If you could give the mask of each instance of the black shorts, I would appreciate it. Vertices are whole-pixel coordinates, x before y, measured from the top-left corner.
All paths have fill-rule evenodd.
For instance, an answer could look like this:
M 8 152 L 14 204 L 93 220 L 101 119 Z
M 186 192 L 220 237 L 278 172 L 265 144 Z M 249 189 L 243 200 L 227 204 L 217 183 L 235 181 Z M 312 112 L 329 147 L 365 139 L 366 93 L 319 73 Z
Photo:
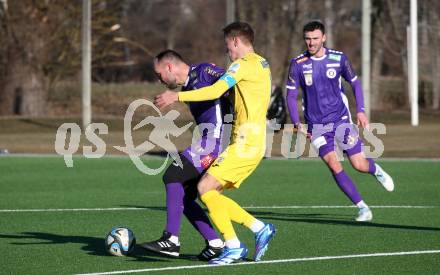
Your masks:
M 199 181 L 202 176 L 194 166 L 187 158 L 180 154 L 179 155 L 183 164 L 182 168 L 178 166 L 176 162 L 171 163 L 165 172 L 163 176 L 163 180 L 164 184 L 175 183 L 179 182 L 183 185 L 185 192 L 185 197 L 188 199 L 196 199 L 198 193 L 197 189 L 197 185 Z

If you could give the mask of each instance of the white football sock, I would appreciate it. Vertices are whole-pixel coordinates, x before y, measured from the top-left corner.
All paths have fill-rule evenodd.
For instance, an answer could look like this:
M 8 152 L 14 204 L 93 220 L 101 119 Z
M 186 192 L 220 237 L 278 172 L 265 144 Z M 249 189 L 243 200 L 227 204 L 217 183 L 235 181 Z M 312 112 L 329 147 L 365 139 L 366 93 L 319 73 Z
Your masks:
M 251 229 L 253 233 L 258 233 L 265 225 L 264 223 L 259 220 L 255 220 L 252 224 L 250 229 Z
M 208 242 L 211 247 L 219 248 L 224 247 L 224 242 L 220 239 L 215 239 L 208 241 Z
M 228 248 L 239 248 L 240 246 L 240 240 L 239 242 L 238 238 L 234 238 L 230 240 L 226 240 L 225 243 Z
M 171 236 L 169 239 L 169 241 L 170 241 L 175 244 L 178 245 L 180 245 L 179 240 L 180 239 L 176 236 L 172 235 Z
M 362 200 L 360 202 L 355 205 L 360 209 L 363 208 L 369 208 L 367 204 Z

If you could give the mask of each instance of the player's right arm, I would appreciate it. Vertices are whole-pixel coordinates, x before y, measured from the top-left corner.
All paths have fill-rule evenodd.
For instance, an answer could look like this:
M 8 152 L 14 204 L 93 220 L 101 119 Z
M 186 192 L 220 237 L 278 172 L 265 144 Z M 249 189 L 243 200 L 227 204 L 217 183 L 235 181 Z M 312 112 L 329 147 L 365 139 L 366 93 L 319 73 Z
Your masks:
M 299 114 L 298 110 L 297 99 L 299 91 L 298 92 L 299 86 L 299 78 L 298 74 L 296 70 L 296 60 L 292 59 L 290 63 L 288 76 L 286 86 L 286 99 L 287 105 L 292 123 L 296 126 L 300 124 Z

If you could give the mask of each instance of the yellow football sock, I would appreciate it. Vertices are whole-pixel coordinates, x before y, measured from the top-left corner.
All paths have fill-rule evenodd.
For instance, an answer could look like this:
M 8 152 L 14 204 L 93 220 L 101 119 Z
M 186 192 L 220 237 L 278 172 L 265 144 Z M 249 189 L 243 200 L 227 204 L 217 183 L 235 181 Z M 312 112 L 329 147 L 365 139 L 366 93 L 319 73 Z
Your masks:
M 227 206 L 227 200 L 225 200 L 226 197 L 222 195 L 216 190 L 211 190 L 202 195 L 201 198 L 202 202 L 206 205 L 209 211 L 209 215 L 213 222 L 224 237 L 225 240 L 229 240 L 233 239 L 237 237 L 233 227 Z
M 234 201 L 231 199 L 227 197 L 223 196 L 224 198 L 224 202 L 228 210 L 229 215 L 231 220 L 235 222 L 239 223 L 251 229 L 252 224 L 256 221 L 255 217 L 254 217 L 245 210 Z

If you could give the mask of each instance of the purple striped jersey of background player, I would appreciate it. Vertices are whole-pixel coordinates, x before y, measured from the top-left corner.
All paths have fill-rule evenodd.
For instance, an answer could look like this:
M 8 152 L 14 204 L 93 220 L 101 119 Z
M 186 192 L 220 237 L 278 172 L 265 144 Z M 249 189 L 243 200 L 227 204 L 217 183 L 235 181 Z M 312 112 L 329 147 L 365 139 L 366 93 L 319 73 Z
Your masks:
M 206 169 L 209 164 L 217 157 L 222 150 L 222 128 L 224 116 L 232 112 L 231 106 L 226 96 L 222 96 L 221 98 L 209 101 L 195 102 L 188 103 L 190 111 L 198 125 L 203 124 L 211 124 L 209 131 L 205 129 L 201 134 L 201 138 L 197 144 L 192 144 L 181 153 L 189 160 L 190 160 L 199 171 Z M 196 65 L 191 65 L 188 77 L 181 91 L 187 91 L 197 89 L 214 84 L 225 72 L 224 69 L 213 64 L 207 63 L 203 63 Z M 206 163 L 202 160 L 209 155 Z
M 364 112 L 364 105 L 362 89 L 359 80 L 346 55 L 341 52 L 326 48 L 324 56 L 318 58 L 311 56 L 307 51 L 301 55 L 291 60 L 286 88 L 287 88 L 287 103 L 289 108 L 292 121 L 295 125 L 299 123 L 299 118 L 296 100 L 299 87 L 301 88 L 303 93 L 304 115 L 307 124 L 317 124 L 336 123 L 347 118 L 351 121 L 350 113 L 348 107 L 348 101 L 341 82 L 343 78 L 351 84 L 355 94 L 357 112 Z

